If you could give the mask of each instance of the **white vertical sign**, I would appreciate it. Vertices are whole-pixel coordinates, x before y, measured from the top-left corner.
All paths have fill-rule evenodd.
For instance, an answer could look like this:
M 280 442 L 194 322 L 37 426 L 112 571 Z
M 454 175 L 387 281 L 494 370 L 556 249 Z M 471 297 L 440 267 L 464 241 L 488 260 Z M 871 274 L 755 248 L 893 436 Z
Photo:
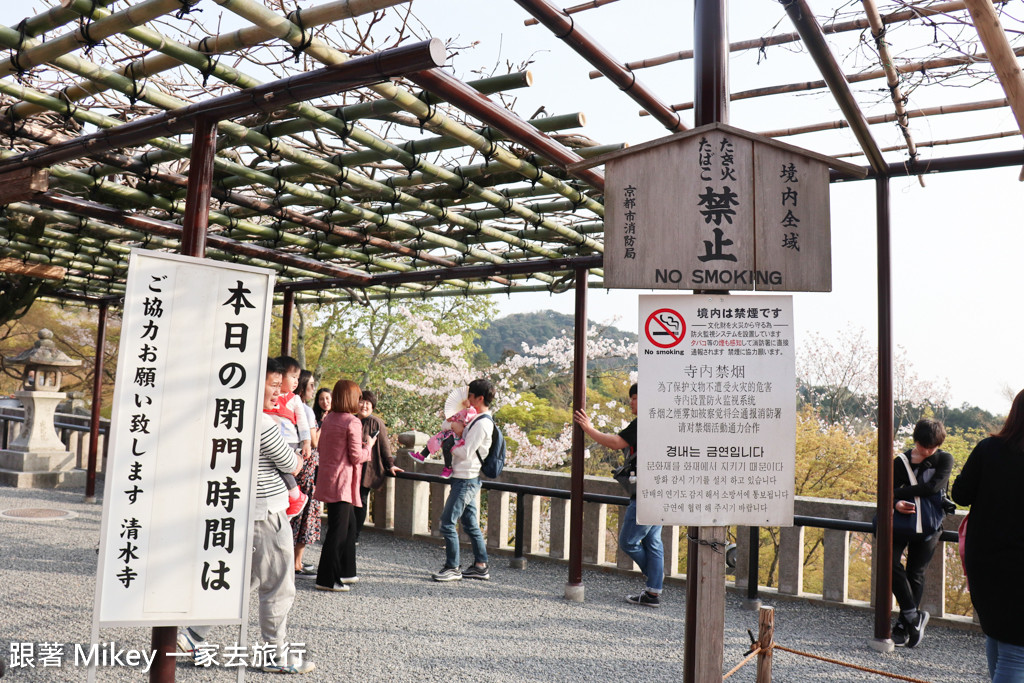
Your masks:
M 643 295 L 639 297 L 638 430 L 637 515 L 639 523 L 705 526 L 791 526 L 793 516 L 795 441 L 795 355 L 791 296 Z
M 255 492 L 259 431 L 274 275 L 268 270 L 136 249 L 132 254 L 126 291 L 113 403 L 96 598 L 99 626 L 241 623 L 248 597 L 252 505 Z

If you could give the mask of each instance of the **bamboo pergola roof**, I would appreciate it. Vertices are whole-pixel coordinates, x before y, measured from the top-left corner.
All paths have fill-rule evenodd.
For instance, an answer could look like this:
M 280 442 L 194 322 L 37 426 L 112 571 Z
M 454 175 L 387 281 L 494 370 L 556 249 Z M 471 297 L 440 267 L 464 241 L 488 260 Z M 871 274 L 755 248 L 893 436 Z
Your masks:
M 574 269 L 588 268 L 592 285 L 601 282 L 603 176 L 599 170 L 568 173 L 569 164 L 621 148 L 623 143 L 601 144 L 576 131 L 585 116 L 573 111 L 526 121 L 505 106 L 516 90 L 532 83 L 528 71 L 464 82 L 442 68 L 360 82 L 356 78 L 330 94 L 281 86 L 294 101 L 278 105 L 272 93 L 218 120 L 207 257 L 268 267 L 278 272 L 278 291 L 292 291 L 296 301 L 328 301 L 559 290 L 571 286 Z M 179 251 L 193 139 L 180 113 L 274 81 L 345 64 L 429 37 L 410 27 L 409 13 L 438 0 L 340 0 L 297 3 L 280 0 L 49 0 L 47 7 L 0 31 L 0 130 L 7 144 L 0 151 L 0 193 L 8 174 L 43 167 L 45 191 L 33 185 L 7 201 L 0 216 L 0 271 L 50 277 L 39 291 L 48 298 L 107 302 L 121 297 L 131 248 Z M 734 125 L 867 165 L 873 176 L 1022 164 L 1024 12 L 1019 2 L 842 0 L 816 1 L 786 0 L 778 6 L 782 19 L 756 36 L 733 37 L 732 59 L 761 50 L 794 50 L 820 74 L 816 79 L 732 91 L 732 101 L 755 99 L 761 108 L 800 107 L 801 95 L 829 88 L 843 116 L 768 131 L 735 119 Z M 608 78 L 668 133 L 692 127 L 692 93 L 658 92 L 642 83 L 649 69 L 693 57 L 692 49 L 661 55 L 610 55 L 586 30 L 588 17 L 612 3 L 642 5 L 642 0 L 596 0 L 562 12 L 547 0 L 516 0 L 550 46 L 564 40 L 577 54 L 580 77 Z M 1016 124 L 986 130 L 972 126 L 958 137 L 931 139 L 915 129 L 914 120 L 1001 110 Z M 814 132 L 843 129 L 853 132 L 849 149 L 817 149 Z M 897 144 L 878 144 L 878 131 L 896 124 L 902 137 Z M 157 131 L 141 124 L 160 116 L 176 124 Z M 128 135 L 133 125 L 149 131 L 141 138 Z

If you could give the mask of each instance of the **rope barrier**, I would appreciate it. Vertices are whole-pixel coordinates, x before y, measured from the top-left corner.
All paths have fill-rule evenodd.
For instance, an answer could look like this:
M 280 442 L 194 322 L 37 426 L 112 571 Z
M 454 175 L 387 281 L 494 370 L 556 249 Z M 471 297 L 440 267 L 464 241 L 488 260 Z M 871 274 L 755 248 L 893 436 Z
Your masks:
M 744 659 L 723 676 L 723 682 L 761 653 L 761 649 L 758 645 L 753 651 L 748 654 Z
M 773 643 L 771 647 L 786 652 L 830 663 L 857 670 L 911 683 L 932 683 L 932 682 L 898 674 L 895 674 L 848 663 L 838 660 L 808 653 L 789 648 Z

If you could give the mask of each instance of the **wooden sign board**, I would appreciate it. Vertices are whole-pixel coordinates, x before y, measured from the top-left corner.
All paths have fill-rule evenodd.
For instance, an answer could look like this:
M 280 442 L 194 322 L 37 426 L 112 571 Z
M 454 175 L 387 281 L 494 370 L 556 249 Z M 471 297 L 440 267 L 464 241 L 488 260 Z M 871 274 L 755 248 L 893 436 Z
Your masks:
M 713 124 L 590 160 L 575 167 L 606 164 L 604 283 L 610 288 L 787 291 L 831 291 L 831 278 L 828 169 L 834 167 L 862 176 L 862 168 L 722 124 Z

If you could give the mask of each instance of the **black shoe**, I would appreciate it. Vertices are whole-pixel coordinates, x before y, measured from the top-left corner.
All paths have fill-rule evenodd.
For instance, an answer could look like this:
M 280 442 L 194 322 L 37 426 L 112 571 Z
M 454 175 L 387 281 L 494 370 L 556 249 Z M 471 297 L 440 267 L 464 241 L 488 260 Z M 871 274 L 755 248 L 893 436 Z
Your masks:
M 902 619 L 899 619 L 893 627 L 891 633 L 892 640 L 895 646 L 899 647 L 906 646 L 908 637 L 907 629 Z
M 445 566 L 438 572 L 432 574 L 433 580 L 440 582 L 457 581 L 463 579 L 463 572 L 457 567 L 449 567 Z
M 918 610 L 918 617 L 915 624 L 911 625 L 908 629 L 908 633 L 906 646 L 910 648 L 916 647 L 923 637 L 930 615 L 927 611 Z
M 625 599 L 629 603 L 636 604 L 656 608 L 660 606 L 660 596 L 646 591 L 646 590 L 637 595 L 627 595 Z
M 462 577 L 466 578 L 482 580 L 489 580 L 489 570 L 486 565 L 482 568 L 474 564 L 472 564 L 464 570 L 462 570 Z

